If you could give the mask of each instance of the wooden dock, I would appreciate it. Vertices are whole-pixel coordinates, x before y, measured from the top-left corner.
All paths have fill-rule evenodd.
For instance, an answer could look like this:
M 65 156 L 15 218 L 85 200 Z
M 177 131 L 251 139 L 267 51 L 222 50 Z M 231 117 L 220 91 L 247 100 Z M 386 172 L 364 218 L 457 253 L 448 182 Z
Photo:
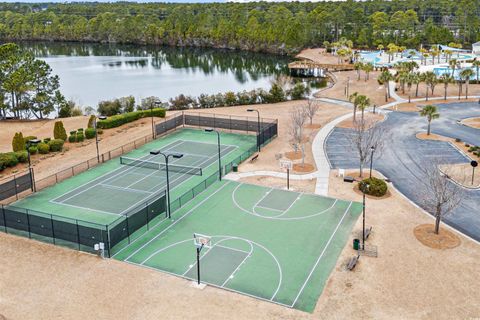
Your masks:
M 340 64 L 322 63 L 316 62 L 309 60 L 302 60 L 300 61 L 295 61 L 288 64 L 289 69 L 291 74 L 304 75 L 310 75 L 314 76 L 317 73 L 322 73 L 328 71 L 343 71 L 354 70 L 354 64 Z M 322 70 L 322 72 L 318 71 Z

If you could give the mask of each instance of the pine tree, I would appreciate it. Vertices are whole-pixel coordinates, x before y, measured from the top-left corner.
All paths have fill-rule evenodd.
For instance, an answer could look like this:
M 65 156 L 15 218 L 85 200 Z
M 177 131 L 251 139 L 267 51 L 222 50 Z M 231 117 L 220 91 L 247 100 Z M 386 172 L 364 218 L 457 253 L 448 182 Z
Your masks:
M 16 132 L 14 136 L 12 142 L 12 148 L 14 152 L 26 150 L 26 145 L 22 132 Z
M 67 140 L 67 134 L 62 121 L 56 121 L 54 127 L 54 138 L 56 139 Z

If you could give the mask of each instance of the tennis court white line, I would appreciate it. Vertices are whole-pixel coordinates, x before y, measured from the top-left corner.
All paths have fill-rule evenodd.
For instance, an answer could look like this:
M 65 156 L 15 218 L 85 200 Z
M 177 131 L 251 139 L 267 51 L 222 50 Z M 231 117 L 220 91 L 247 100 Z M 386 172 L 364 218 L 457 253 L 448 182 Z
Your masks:
M 135 193 L 151 194 L 152 192 L 140 190 L 138 189 L 132 189 L 127 187 L 123 187 L 99 183 L 101 184 L 97 184 L 97 186 L 101 186 L 110 189 L 121 190 L 130 192 Z
M 52 203 L 54 203 L 67 206 L 72 207 L 79 209 L 92 211 L 95 212 L 107 214 L 112 215 L 114 215 L 118 217 L 118 215 L 119 214 L 110 212 L 94 209 L 92 209 L 88 207 L 82 207 L 70 204 L 69 204 L 58 202 L 51 200 Z
M 187 140 L 182 140 L 182 141 L 198 143 L 203 144 L 215 146 L 215 148 L 218 148 L 218 142 L 214 143 L 204 142 L 200 142 L 192 140 L 186 139 Z M 220 145 L 221 147 L 224 146 L 238 148 L 240 147 L 236 145 L 223 144 L 222 142 Z M 221 139 L 221 134 L 220 137 Z
M 119 171 L 118 175 L 119 174 L 125 172 L 131 171 L 130 168 L 126 168 L 121 166 L 116 169 L 112 171 L 110 171 L 100 176 L 93 180 L 83 184 L 73 189 L 62 195 L 51 200 L 49 201 L 53 201 L 56 203 L 63 203 L 61 202 L 68 200 L 57 201 L 57 199 L 62 197 L 66 194 L 70 193 L 79 189 L 90 183 L 94 182 L 100 179 L 117 171 Z M 148 154 L 144 156 L 139 158 L 139 159 L 143 160 L 147 160 L 145 158 L 152 156 Z M 166 146 L 169 146 L 179 141 L 175 141 L 171 143 Z M 109 160 L 107 161 L 112 161 L 113 159 Z M 97 185 L 97 183 L 93 185 Z M 104 179 L 102 182 L 105 181 Z
M 229 280 L 231 280 L 236 272 L 237 272 L 244 263 L 251 255 L 253 252 L 253 246 L 251 242 L 248 242 L 250 246 L 250 251 L 236 268 L 227 278 L 222 284 L 221 287 L 223 288 Z
M 123 260 L 127 260 L 150 243 L 156 239 L 188 215 L 216 194 L 230 184 L 230 182 L 226 182 L 225 184 L 218 189 L 213 193 L 197 204 L 178 219 L 158 234 L 153 238 L 136 250 L 131 254 Z M 152 229 L 143 235 L 132 242 L 127 246 L 123 248 L 113 256 L 111 257 L 113 257 L 132 244 L 150 232 L 153 231 L 153 227 Z
M 350 203 L 336 227 L 322 251 L 316 262 L 310 272 L 308 276 L 297 295 L 294 301 L 291 306 L 293 308 L 303 291 L 311 277 L 314 272 L 320 261 L 323 257 L 332 240 L 343 221 L 346 215 L 349 211 L 352 204 L 352 202 L 350 202 Z
M 133 205 L 126 209 L 121 212 L 120 214 L 124 215 L 126 213 L 133 208 L 134 208 L 140 204 L 140 203 L 148 201 L 154 196 L 159 194 L 166 189 L 166 186 L 160 190 L 151 194 L 152 195 L 148 197 L 139 201 Z M 187 174 L 182 174 L 177 177 L 175 177 L 171 182 L 170 180 L 170 185 L 171 185 L 180 179 L 181 179 L 186 176 L 191 176 Z M 164 180 L 160 183 L 147 190 L 149 191 L 157 187 L 165 182 L 165 180 Z M 202 165 L 202 164 L 207 161 L 211 161 L 209 160 L 213 158 L 206 159 L 208 160 L 203 161 L 199 164 L 197 165 Z M 191 177 L 189 178 L 182 182 L 185 182 L 192 178 Z M 174 190 L 177 186 L 175 186 L 170 190 Z M 196 166 L 197 164 L 198 163 L 194 162 Z M 153 172 L 156 173 L 156 171 Z

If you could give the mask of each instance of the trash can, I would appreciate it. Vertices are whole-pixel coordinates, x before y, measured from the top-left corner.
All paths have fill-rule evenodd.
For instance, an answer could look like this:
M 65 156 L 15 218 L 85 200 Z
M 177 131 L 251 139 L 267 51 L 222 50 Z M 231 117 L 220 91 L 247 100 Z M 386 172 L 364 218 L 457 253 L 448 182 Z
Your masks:
M 353 249 L 355 250 L 359 250 L 360 244 L 360 240 L 358 239 L 354 239 L 353 242 Z
M 234 172 L 238 172 L 238 164 L 234 163 L 232 165 L 232 171 Z

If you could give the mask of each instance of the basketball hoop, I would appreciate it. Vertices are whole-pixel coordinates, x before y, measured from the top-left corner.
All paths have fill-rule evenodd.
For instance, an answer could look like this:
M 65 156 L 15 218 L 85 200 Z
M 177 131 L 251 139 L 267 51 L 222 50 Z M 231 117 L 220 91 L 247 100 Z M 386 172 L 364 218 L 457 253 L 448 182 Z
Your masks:
M 281 161 L 280 159 L 280 166 L 281 168 L 286 170 L 287 174 L 287 190 L 289 190 L 290 182 L 290 170 L 292 170 L 293 166 L 293 162 L 289 160 L 282 159 Z
M 198 248 L 202 248 L 206 247 L 207 248 L 211 247 L 211 238 L 212 237 L 201 234 L 195 233 L 193 235 L 194 245 Z

